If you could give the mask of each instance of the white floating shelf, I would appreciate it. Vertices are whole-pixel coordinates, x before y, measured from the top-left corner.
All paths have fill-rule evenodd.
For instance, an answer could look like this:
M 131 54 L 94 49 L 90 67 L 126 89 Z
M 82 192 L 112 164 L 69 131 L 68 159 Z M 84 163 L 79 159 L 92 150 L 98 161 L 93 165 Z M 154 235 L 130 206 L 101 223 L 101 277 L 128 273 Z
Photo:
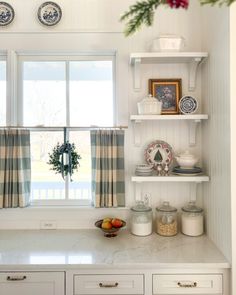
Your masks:
M 206 120 L 208 119 L 208 115 L 206 114 L 197 114 L 187 115 L 183 115 L 179 114 L 181 115 L 131 115 L 130 118 L 131 121 L 136 121 L 138 122 L 143 121 L 162 120 Z
M 198 65 L 205 59 L 209 56 L 207 52 L 145 52 L 141 53 L 130 53 L 130 63 L 134 70 L 134 89 L 138 90 L 141 88 L 141 84 L 140 65 L 143 64 L 163 64 L 170 63 L 174 64 L 179 63 L 187 63 L 189 66 L 189 91 L 193 91 L 196 86 L 196 77 Z
M 173 182 L 197 182 L 195 183 L 208 182 L 209 180 L 209 176 L 204 175 L 198 176 L 180 176 L 176 175 L 166 176 L 157 176 L 153 175 L 155 176 L 132 176 L 131 181 L 132 179 L 132 182 Z
M 208 57 L 208 53 L 206 52 L 144 52 L 140 53 L 131 53 L 130 56 L 130 61 L 131 65 L 134 65 L 137 59 L 140 59 L 141 64 L 145 64 L 164 63 L 191 63 L 197 59 L 198 63 L 199 62 Z

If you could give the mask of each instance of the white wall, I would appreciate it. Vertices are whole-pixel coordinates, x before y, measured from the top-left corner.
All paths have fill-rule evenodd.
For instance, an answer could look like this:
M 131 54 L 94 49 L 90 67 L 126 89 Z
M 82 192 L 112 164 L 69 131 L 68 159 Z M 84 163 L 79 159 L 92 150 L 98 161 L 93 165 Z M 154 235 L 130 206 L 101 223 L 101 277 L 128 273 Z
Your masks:
M 202 103 L 204 112 L 208 113 L 210 118 L 206 123 L 203 129 L 203 143 L 202 141 L 203 159 L 207 170 L 211 178 L 210 183 L 204 184 L 203 191 L 203 198 L 207 216 L 207 231 L 208 235 L 229 260 L 231 260 L 231 220 L 230 215 L 231 207 L 230 176 L 231 178 L 230 163 L 230 91 L 229 86 L 230 76 L 229 43 L 230 45 L 229 26 L 229 8 L 218 8 L 206 7 L 202 9 L 203 22 L 202 39 L 203 49 L 211 53 L 207 63 L 203 66 L 202 85 Z
M 106 50 L 118 50 L 118 80 L 117 95 L 119 119 L 118 124 L 128 124 L 129 128 L 126 133 L 126 194 L 127 208 L 134 203 L 134 185 L 129 181 L 134 171 L 135 164 L 143 162 L 143 151 L 147 144 L 154 140 L 159 139 L 167 141 L 177 153 L 188 148 L 188 127 L 186 122 L 165 122 L 144 124 L 141 129 L 142 143 L 141 147 L 133 147 L 133 127 L 129 119 L 129 115 L 137 113 L 136 103 L 148 93 L 148 78 L 183 78 L 183 94 L 188 94 L 188 68 L 184 65 L 142 65 L 142 88 L 140 92 L 134 92 L 132 84 L 132 73 L 129 63 L 129 56 L 130 52 L 146 51 L 150 45 L 150 41 L 160 33 L 169 33 L 181 35 L 186 39 L 187 45 L 186 50 L 201 51 L 201 30 L 200 7 L 197 0 L 192 0 L 188 10 L 173 10 L 165 8 L 159 8 L 155 18 L 155 24 L 152 28 L 146 29 L 132 37 L 126 38 L 122 35 L 123 25 L 118 20 L 121 13 L 134 1 L 106 0 L 71 0 L 57 1 L 63 9 L 63 20 L 57 27 L 53 28 L 42 27 L 36 20 L 36 12 L 41 0 L 25 0 L 23 5 L 19 0 L 10 1 L 16 12 L 16 18 L 13 24 L 7 28 L 0 28 L 0 49 L 17 50 L 65 50 L 72 51 L 83 50 L 87 51 Z M 38 228 L 41 219 L 56 220 L 60 228 L 81 227 L 92 227 L 95 220 L 102 216 L 111 214 L 127 218 L 129 213 L 127 209 L 110 210 L 78 209 L 14 209 L 0 211 L 0 228 Z M 168 200 L 179 208 L 189 200 L 191 189 L 190 184 L 153 184 L 143 185 L 143 193 L 151 193 L 153 208 L 164 200 Z M 197 145 L 189 150 L 201 156 L 201 129 L 198 129 Z M 191 94 L 199 100 L 200 104 L 199 113 L 201 109 L 201 74 L 197 80 L 197 90 Z M 198 187 L 198 202 L 202 205 L 201 187 Z

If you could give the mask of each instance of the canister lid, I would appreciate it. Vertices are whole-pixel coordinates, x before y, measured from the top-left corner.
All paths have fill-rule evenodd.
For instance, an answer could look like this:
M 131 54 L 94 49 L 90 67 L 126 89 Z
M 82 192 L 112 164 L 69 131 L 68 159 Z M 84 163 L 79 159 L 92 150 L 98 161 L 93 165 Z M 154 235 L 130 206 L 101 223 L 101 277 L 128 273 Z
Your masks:
M 174 207 L 170 206 L 169 202 L 163 202 L 163 204 L 159 207 L 156 208 L 157 211 L 166 212 L 175 212 L 178 210 Z
M 138 201 L 135 206 L 131 207 L 131 210 L 137 212 L 147 212 L 152 211 L 152 208 L 146 205 L 145 204 L 143 201 Z
M 199 207 L 197 207 L 194 201 L 190 201 L 192 202 L 189 202 L 187 206 L 182 207 L 182 211 L 186 212 L 195 213 L 199 213 L 203 212 L 203 209 Z

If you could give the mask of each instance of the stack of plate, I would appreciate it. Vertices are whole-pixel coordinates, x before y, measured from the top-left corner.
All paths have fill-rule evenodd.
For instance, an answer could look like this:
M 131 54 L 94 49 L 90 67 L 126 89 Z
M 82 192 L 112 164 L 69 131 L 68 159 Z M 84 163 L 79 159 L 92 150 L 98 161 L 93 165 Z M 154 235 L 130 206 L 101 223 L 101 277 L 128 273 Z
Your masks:
M 179 166 L 178 166 L 174 168 L 172 172 L 177 175 L 188 176 L 196 176 L 201 174 L 202 172 L 202 168 L 198 167 L 188 168 L 182 168 Z
M 145 164 L 139 164 L 141 165 L 136 165 L 135 175 L 136 174 L 138 176 L 151 176 L 153 171 L 152 166 Z

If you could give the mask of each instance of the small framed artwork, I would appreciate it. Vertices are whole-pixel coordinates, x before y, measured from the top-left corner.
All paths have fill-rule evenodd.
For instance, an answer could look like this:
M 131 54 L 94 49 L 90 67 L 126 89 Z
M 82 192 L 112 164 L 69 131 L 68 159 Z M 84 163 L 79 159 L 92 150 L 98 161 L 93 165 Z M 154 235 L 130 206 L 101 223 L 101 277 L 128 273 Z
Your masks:
M 160 101 L 162 102 L 162 114 L 178 114 L 179 112 L 179 101 L 182 95 L 182 80 L 180 79 L 149 79 L 149 93 Z

